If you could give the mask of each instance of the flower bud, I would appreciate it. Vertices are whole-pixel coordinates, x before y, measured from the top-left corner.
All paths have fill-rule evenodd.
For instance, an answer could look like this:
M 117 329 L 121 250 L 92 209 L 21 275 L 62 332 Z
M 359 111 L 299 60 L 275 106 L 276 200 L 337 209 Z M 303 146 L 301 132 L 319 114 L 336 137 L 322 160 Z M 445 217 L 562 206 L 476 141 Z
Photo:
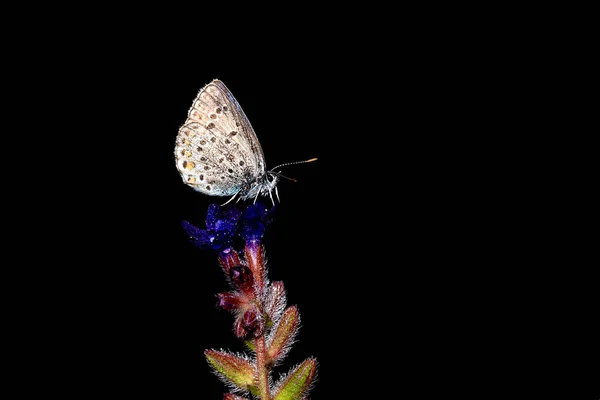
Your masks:
M 245 302 L 241 297 L 239 293 L 231 292 L 225 292 L 217 294 L 218 301 L 217 306 L 225 310 L 232 310 L 240 308 L 240 305 Z
M 232 284 L 235 288 L 243 291 L 247 294 L 252 294 L 253 292 L 254 279 L 253 278 L 252 273 L 248 267 L 241 265 L 230 267 L 229 272 L 229 276 Z
M 243 321 L 245 328 L 253 337 L 257 337 L 261 335 L 264 327 L 264 322 L 260 315 L 255 310 L 251 309 L 244 313 L 243 317 Z
M 248 333 L 244 326 L 243 319 L 244 318 L 237 318 L 234 324 L 234 332 L 235 336 L 241 339 L 245 338 Z
M 254 309 L 250 309 L 245 311 L 243 315 L 237 318 L 234 327 L 234 331 L 235 335 L 239 338 L 243 338 L 247 336 L 258 337 L 263 333 L 264 327 L 264 321 L 258 312 Z

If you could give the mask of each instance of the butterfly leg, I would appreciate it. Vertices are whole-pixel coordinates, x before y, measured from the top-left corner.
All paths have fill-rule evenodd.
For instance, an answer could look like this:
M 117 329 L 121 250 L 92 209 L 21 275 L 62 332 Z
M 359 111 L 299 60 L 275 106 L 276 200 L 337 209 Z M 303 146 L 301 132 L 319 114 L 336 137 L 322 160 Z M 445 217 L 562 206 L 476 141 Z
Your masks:
M 227 201 L 220 206 L 224 206 L 230 202 L 236 197 L 239 192 L 236 193 Z
M 257 190 L 257 195 L 255 197 L 253 204 L 255 204 L 258 197 L 260 193 L 260 189 L 258 192 Z
M 271 190 L 269 190 L 269 195 L 271 199 L 273 206 L 275 206 L 275 204 L 272 194 Z
M 277 199 L 279 203 L 281 202 L 280 199 L 278 192 L 277 186 L 275 186 L 275 191 Z

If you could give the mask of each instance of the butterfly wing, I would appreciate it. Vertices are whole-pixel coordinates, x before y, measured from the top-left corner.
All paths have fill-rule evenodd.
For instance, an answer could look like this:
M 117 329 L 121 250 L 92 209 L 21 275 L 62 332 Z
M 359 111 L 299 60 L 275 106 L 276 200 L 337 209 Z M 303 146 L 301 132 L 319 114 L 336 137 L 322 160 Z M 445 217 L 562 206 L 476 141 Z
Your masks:
M 222 196 L 232 196 L 240 191 L 243 198 L 252 188 L 258 178 L 263 176 L 266 170 L 263 152 L 252 126 L 235 98 L 221 81 L 215 80 L 201 89 L 188 113 L 188 118 L 178 132 L 175 149 L 176 164 L 184 182 L 196 190 L 209 195 Z

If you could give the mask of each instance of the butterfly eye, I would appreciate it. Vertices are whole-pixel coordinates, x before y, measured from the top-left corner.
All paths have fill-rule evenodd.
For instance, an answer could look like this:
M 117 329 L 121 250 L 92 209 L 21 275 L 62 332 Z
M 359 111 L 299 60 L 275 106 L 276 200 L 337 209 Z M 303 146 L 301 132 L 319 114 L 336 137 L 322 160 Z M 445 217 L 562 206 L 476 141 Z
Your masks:
M 269 174 L 268 173 L 267 178 L 268 182 L 272 183 L 274 180 L 275 179 L 273 175 Z

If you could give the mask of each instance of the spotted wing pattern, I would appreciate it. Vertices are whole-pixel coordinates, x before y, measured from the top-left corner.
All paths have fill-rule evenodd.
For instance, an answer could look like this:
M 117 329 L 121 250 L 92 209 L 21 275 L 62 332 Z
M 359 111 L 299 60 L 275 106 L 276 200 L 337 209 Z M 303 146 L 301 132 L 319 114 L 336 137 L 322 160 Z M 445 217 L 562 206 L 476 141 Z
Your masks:
M 185 183 L 201 193 L 216 196 L 232 196 L 239 192 L 241 198 L 247 198 L 249 192 L 255 193 L 258 180 L 265 175 L 265 162 L 262 149 L 251 125 L 240 106 L 226 86 L 220 80 L 214 80 L 200 90 L 188 113 L 188 118 L 179 130 L 176 141 L 175 151 L 176 165 Z

